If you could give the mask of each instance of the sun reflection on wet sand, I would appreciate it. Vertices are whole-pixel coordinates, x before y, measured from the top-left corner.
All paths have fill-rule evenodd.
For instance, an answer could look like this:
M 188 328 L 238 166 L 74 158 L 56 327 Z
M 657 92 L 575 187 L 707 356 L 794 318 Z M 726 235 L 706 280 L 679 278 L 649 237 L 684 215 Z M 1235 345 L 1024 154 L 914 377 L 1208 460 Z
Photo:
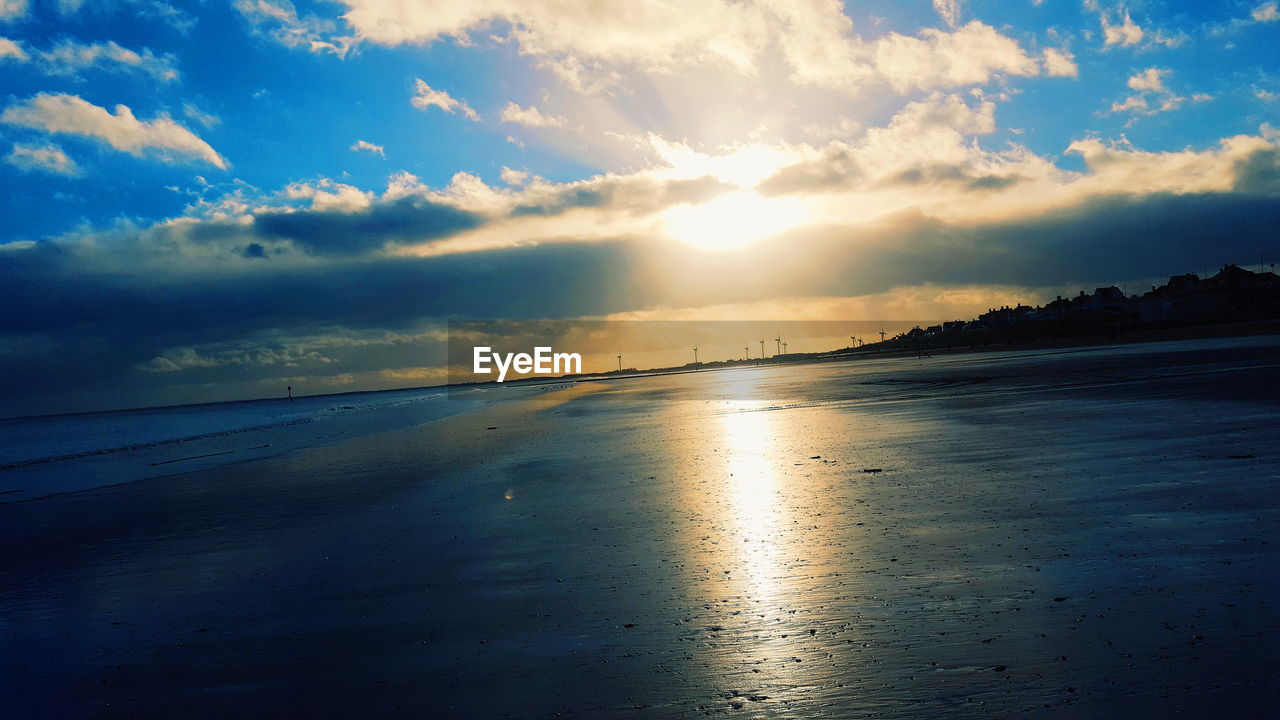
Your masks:
M 730 518 L 735 539 L 737 568 L 734 572 L 757 602 L 771 602 L 777 597 L 782 569 L 780 565 L 781 549 L 778 545 L 780 507 L 777 471 L 771 429 L 771 413 L 759 411 L 759 403 L 736 402 L 715 420 L 728 465 L 727 495 L 730 499 Z
M 730 704 L 770 709 L 771 713 L 787 712 L 778 702 L 780 693 L 790 699 L 832 685 L 825 646 L 814 629 L 828 624 L 819 617 L 836 592 L 828 575 L 831 530 L 825 517 L 816 517 L 811 504 L 830 482 L 824 473 L 812 467 L 797 468 L 797 452 L 808 445 L 807 422 L 815 419 L 813 412 L 777 412 L 777 398 L 752 386 L 753 377 L 743 376 L 712 390 L 710 401 L 687 405 L 682 424 L 700 428 L 696 442 L 679 443 L 679 463 L 691 471 L 679 488 L 674 504 L 691 532 L 677 540 L 687 567 L 689 611 L 684 639 L 696 643 L 695 662 L 699 665 L 708 689 Z M 691 424 L 687 410 L 700 416 Z

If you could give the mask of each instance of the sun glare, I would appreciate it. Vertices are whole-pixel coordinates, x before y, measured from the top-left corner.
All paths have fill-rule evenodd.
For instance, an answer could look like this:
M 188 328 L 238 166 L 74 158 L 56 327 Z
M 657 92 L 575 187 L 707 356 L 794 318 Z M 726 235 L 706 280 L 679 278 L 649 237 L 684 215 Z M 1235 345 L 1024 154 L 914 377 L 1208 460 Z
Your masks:
M 708 202 L 695 205 L 683 205 L 670 209 L 662 215 L 665 230 L 672 238 L 699 248 L 711 250 L 733 250 L 742 248 L 800 225 L 805 217 L 804 203 L 794 198 L 766 198 L 750 191 L 740 191 L 720 196 Z

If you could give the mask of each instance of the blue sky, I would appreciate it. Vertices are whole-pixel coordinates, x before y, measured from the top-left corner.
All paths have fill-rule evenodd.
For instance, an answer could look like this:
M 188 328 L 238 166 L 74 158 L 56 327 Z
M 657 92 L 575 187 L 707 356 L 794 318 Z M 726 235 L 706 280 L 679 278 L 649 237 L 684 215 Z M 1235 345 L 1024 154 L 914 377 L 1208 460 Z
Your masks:
M 425 384 L 440 377 L 430 358 L 443 322 L 459 317 L 675 317 L 844 319 L 966 317 L 1008 300 L 1042 298 L 1060 290 L 1238 262 L 1276 248 L 1262 227 L 1277 213 L 1280 9 L 1271 1 L 1208 3 L 1104 0 L 857 2 L 445 2 L 240 0 L 167 3 L 162 0 L 0 0 L 0 191 L 8 199 L 0 239 L 0 275 L 18 294 L 0 331 L 0 414 L 259 396 L 288 381 L 319 391 Z M 704 281 L 727 268 L 751 283 Z

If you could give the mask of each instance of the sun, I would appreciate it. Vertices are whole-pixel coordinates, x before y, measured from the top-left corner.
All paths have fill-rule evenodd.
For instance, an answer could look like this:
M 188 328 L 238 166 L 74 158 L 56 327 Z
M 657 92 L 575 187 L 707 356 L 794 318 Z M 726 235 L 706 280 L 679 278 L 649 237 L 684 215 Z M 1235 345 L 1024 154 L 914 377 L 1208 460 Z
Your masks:
M 803 203 L 795 198 L 768 198 L 751 191 L 735 191 L 715 198 L 703 204 L 678 206 L 663 213 L 662 220 L 665 232 L 672 238 L 701 249 L 724 251 L 740 249 L 798 226 L 807 218 Z

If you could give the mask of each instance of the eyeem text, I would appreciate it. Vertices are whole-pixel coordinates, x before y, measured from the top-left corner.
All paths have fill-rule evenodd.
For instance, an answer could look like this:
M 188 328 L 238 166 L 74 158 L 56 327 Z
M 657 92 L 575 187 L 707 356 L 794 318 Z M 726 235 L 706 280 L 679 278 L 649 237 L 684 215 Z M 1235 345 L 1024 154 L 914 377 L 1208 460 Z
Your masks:
M 495 365 L 498 373 L 497 382 L 503 382 L 508 372 L 513 371 L 518 374 L 559 375 L 582 372 L 582 359 L 579 353 L 554 353 L 551 347 L 535 347 L 532 355 L 525 353 L 505 353 L 493 352 L 489 346 L 474 347 L 473 356 L 473 373 L 478 374 L 488 374 L 494 371 L 490 364 Z

